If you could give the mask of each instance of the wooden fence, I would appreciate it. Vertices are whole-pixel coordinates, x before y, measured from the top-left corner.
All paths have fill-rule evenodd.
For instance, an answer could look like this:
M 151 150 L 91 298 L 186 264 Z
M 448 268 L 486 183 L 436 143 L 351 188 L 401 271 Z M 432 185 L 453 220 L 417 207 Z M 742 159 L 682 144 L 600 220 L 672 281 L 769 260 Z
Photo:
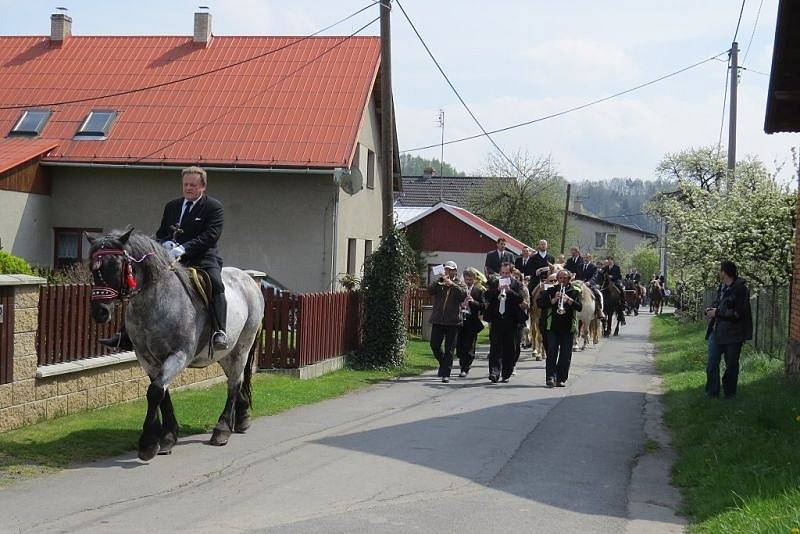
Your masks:
M 112 351 L 99 344 L 98 339 L 112 336 L 121 326 L 125 306 L 117 305 L 110 321 L 102 325 L 98 325 L 91 319 L 90 306 L 91 284 L 55 284 L 40 287 L 39 312 L 39 324 L 36 342 L 39 366 L 46 365 L 105 355 Z
M 257 343 L 256 352 L 259 367 L 266 369 L 282 368 L 289 369 L 305 366 L 352 351 L 360 345 L 361 315 L 361 301 L 357 292 L 348 292 L 300 294 L 264 289 L 265 309 L 262 331 Z M 38 365 L 42 366 L 110 354 L 111 350 L 99 344 L 98 339 L 111 336 L 121 328 L 125 307 L 118 305 L 109 323 L 98 325 L 91 319 L 90 308 L 91 284 L 57 284 L 40 287 L 39 324 L 36 342 L 38 357 Z M 404 298 L 404 313 L 409 334 L 419 336 L 423 332 L 422 306 L 432 302 L 424 288 L 412 288 Z M 11 368 L 3 363 L 4 352 L 0 343 L 0 383 L 7 378 L 4 373 Z M 0 342 L 5 338 L 0 329 Z
M 406 321 L 407 332 L 412 335 L 421 337 L 424 323 L 423 318 L 423 306 L 433 304 L 432 298 L 428 293 L 426 288 L 410 288 L 406 294 L 404 302 L 404 314 Z

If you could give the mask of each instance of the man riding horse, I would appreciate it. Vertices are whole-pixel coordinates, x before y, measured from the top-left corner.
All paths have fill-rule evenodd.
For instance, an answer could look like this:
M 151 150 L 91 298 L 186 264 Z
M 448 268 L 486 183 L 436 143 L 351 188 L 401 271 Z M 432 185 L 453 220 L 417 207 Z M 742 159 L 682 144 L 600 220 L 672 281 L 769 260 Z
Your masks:
M 212 337 L 214 350 L 226 350 L 228 346 L 226 327 L 227 304 L 221 274 L 223 262 L 217 248 L 217 242 L 222 232 L 224 215 L 222 204 L 216 199 L 205 194 L 207 183 L 206 171 L 199 167 L 189 167 L 182 170 L 182 186 L 183 196 L 166 203 L 160 225 L 155 238 L 166 248 L 173 259 L 179 259 L 183 266 L 203 269 L 209 276 L 211 283 L 211 301 L 216 327 Z M 99 341 L 105 345 L 123 350 L 133 350 L 133 345 L 124 329 L 111 338 Z

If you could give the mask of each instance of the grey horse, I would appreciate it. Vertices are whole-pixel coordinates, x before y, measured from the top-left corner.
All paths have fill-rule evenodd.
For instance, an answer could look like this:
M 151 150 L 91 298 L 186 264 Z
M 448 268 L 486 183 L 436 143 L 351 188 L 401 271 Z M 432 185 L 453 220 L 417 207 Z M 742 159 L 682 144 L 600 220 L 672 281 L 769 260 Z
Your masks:
M 185 268 L 173 263 L 168 253 L 159 243 L 131 229 L 106 235 L 86 234 L 91 246 L 91 269 L 93 276 L 91 311 L 92 318 L 99 323 L 107 322 L 116 303 L 124 299 L 129 300 L 125 315 L 125 324 L 138 360 L 151 382 L 147 391 L 148 408 L 138 446 L 138 457 L 146 462 L 158 454 L 169 454 L 177 441 L 178 426 L 169 393 L 169 385 L 185 367 L 205 367 L 218 361 L 227 376 L 228 391 L 227 401 L 210 440 L 211 445 L 225 445 L 232 432 L 244 433 L 250 425 L 249 409 L 251 402 L 250 386 L 255 343 L 264 316 L 264 299 L 256 281 L 239 269 L 227 267 L 221 270 L 227 301 L 227 331 L 230 341 L 229 350 L 210 353 L 209 344 L 213 324 L 201 299 L 189 287 Z

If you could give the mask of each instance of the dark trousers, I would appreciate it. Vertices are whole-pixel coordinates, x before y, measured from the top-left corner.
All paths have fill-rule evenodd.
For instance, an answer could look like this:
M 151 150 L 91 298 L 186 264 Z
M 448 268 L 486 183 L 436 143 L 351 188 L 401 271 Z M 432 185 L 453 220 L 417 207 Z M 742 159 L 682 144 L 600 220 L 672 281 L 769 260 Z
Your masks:
M 457 355 L 459 362 L 461 372 L 469 372 L 475 357 L 475 348 L 477 336 L 480 330 L 474 325 L 466 323 L 461 328 L 458 334 L 457 345 Z
M 453 359 L 453 352 L 456 342 L 459 329 L 458 325 L 442 325 L 434 324 L 432 327 L 430 345 L 434 356 L 439 364 L 438 377 L 449 377 L 452 369 Z M 442 352 L 442 343 L 444 340 L 444 352 Z
M 493 319 L 490 329 L 489 375 L 506 379 L 510 377 L 514 367 L 515 355 L 515 345 L 517 328 L 518 324 L 512 317 Z
M 557 381 L 564 382 L 568 379 L 574 338 L 574 334 L 570 332 L 562 333 L 549 330 L 545 332 L 546 354 L 546 378 L 552 378 Z
M 520 357 L 522 340 L 524 327 L 525 327 L 525 323 L 518 323 L 517 326 L 515 342 L 515 351 L 514 366 L 516 366 Z
M 708 341 L 707 380 L 705 388 L 706 395 L 710 397 L 718 397 L 720 394 L 720 368 L 721 360 L 724 358 L 726 368 L 721 380 L 723 392 L 726 397 L 731 397 L 736 395 L 739 371 L 739 360 L 743 343 L 733 343 L 721 344 L 717 342 L 713 334 L 712 334 Z
M 226 302 L 224 285 L 221 276 L 221 267 L 205 267 L 205 270 L 208 274 L 211 281 L 212 299 L 212 309 L 217 329 L 222 331 L 226 330 L 227 302 Z

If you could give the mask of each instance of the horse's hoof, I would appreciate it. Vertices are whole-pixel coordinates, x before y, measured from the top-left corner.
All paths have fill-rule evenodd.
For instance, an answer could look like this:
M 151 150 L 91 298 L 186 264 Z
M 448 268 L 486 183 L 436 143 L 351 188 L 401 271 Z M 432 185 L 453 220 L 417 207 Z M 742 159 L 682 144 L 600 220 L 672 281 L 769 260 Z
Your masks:
M 138 458 L 143 461 L 150 461 L 158 454 L 160 450 L 160 446 L 158 442 L 153 443 L 153 444 L 143 448 L 139 448 L 138 453 Z
M 235 432 L 242 434 L 246 432 L 250 427 L 252 423 L 251 417 L 247 416 L 239 420 L 237 420 L 235 424 Z
M 227 444 L 229 440 L 231 433 L 230 431 L 226 431 L 214 429 L 209 444 L 215 446 L 223 446 Z
M 159 455 L 167 455 L 171 454 L 173 448 L 177 441 L 176 435 L 169 434 L 162 437 L 159 443 Z

